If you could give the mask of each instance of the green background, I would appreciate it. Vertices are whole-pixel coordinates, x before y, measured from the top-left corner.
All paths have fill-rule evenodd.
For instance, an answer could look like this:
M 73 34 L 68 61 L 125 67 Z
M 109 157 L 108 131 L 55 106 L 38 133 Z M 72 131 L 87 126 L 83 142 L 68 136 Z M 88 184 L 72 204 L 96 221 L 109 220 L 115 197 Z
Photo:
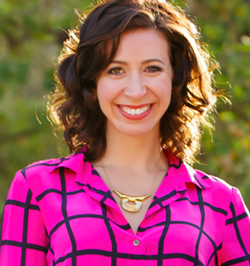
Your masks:
M 46 97 L 53 89 L 53 73 L 63 42 L 67 37 L 66 31 L 78 24 L 78 18 L 74 11 L 74 7 L 80 12 L 89 10 L 92 2 L 81 0 L 62 1 L 50 0 L 1 0 L 0 5 L 0 162 L 0 210 L 2 211 L 9 187 L 16 171 L 35 161 L 68 154 L 63 139 L 56 139 L 51 132 L 50 124 L 46 117 Z M 201 40 L 209 45 L 208 50 L 215 56 L 221 67 L 221 73 L 217 72 L 215 77 L 217 89 L 224 89 L 232 104 L 224 103 L 221 99 L 218 103 L 218 114 L 214 114 L 215 126 L 212 139 L 208 130 L 204 128 L 201 155 L 197 158 L 201 164 L 194 164 L 195 167 L 224 179 L 232 185 L 239 187 L 249 209 L 250 205 L 250 47 L 250 0 L 188 0 L 186 1 L 176 1 L 189 15 L 190 19 L 195 22 L 201 30 Z

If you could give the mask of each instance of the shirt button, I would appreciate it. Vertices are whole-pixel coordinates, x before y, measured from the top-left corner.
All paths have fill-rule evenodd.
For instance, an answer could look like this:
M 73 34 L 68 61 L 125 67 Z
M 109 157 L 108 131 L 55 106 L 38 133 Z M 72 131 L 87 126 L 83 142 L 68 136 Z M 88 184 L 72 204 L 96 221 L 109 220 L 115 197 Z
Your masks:
M 136 246 L 138 246 L 140 244 L 139 239 L 138 241 L 137 239 L 133 241 L 133 245 Z

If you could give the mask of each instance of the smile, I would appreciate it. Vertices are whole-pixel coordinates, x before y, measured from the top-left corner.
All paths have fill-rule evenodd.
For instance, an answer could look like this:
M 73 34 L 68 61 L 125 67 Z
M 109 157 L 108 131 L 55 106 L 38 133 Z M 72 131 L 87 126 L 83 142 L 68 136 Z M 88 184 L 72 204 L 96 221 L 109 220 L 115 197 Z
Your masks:
M 132 108 L 125 106 L 119 106 L 121 110 L 122 109 L 125 112 L 130 115 L 140 115 L 146 112 L 151 106 L 152 105 L 146 105 L 148 106 L 144 106 L 140 108 Z

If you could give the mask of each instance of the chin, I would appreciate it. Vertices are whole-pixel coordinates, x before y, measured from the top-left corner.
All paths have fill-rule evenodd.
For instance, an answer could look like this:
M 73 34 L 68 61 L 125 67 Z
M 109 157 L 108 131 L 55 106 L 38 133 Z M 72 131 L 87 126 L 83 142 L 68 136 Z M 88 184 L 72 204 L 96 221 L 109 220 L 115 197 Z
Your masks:
M 159 129 L 160 128 L 141 126 L 140 128 L 136 127 L 138 128 L 130 128 L 129 126 L 127 127 L 123 130 L 119 131 L 121 132 L 125 135 L 132 137 L 137 137 L 144 136 L 150 134 L 154 134 L 156 131 L 158 135 Z

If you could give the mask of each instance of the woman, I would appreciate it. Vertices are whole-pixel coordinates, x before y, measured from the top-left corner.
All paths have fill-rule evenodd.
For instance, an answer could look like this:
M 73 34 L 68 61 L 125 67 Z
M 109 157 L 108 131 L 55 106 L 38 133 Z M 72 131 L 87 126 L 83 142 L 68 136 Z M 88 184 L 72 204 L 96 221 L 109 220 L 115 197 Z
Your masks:
M 250 241 L 248 234 L 250 227 L 249 214 L 238 191 L 221 180 L 193 169 L 189 166 L 199 148 L 200 130 L 201 125 L 208 124 L 207 120 L 217 98 L 211 86 L 211 73 L 209 67 L 209 57 L 199 44 L 197 30 L 181 11 L 166 3 L 153 1 L 111 0 L 98 4 L 82 23 L 79 33 L 75 30 L 70 32 L 70 38 L 65 44 L 58 71 L 58 85 L 51 107 L 52 118 L 62 127 L 66 141 L 72 153 L 69 157 L 35 163 L 18 172 L 11 186 L 4 211 L 1 250 L 1 265 L 154 265 L 250 265 Z

